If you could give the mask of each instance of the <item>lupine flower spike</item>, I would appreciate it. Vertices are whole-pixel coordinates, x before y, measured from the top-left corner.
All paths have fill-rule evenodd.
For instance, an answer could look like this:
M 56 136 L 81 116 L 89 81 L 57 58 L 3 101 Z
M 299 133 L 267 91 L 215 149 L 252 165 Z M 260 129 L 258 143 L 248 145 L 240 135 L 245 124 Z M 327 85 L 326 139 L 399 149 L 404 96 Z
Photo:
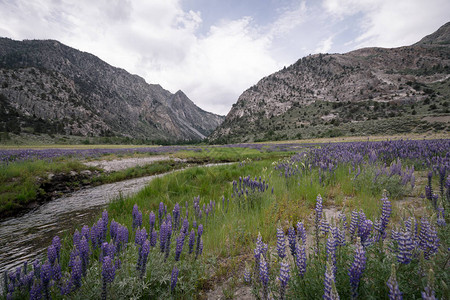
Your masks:
M 391 271 L 391 275 L 387 282 L 387 285 L 389 289 L 389 299 L 392 300 L 401 300 L 402 298 L 402 294 L 399 288 L 396 278 L 396 271 L 395 264 L 392 264 Z
M 112 260 L 109 256 L 105 256 L 103 259 L 102 272 L 103 281 L 102 294 L 102 300 L 106 300 L 107 292 L 107 285 L 108 283 L 112 283 L 115 277 L 115 268 L 114 264 Z
M 336 287 L 335 282 L 335 278 L 333 270 L 333 268 L 329 262 L 327 262 L 327 263 L 324 282 L 324 292 L 323 299 L 328 300 L 339 300 L 339 296 Z
M 175 291 L 176 283 L 177 285 L 178 275 L 179 271 L 176 266 L 175 266 L 172 271 L 171 278 L 171 291 L 172 293 Z
M 261 253 L 259 261 L 259 273 L 261 282 L 263 286 L 263 299 L 267 299 L 268 297 L 268 291 L 269 273 L 268 266 L 266 261 L 263 255 Z
M 285 294 L 287 285 L 290 278 L 290 273 L 289 275 L 290 270 L 289 269 L 289 264 L 286 262 L 281 262 L 280 265 L 281 265 L 280 270 L 280 274 L 278 278 L 280 282 L 280 298 L 281 300 L 285 299 Z
M 280 225 L 278 225 L 277 230 L 277 250 L 278 254 L 281 259 L 285 258 L 286 256 L 285 236 L 283 230 Z
M 352 299 L 356 299 L 358 294 L 357 292 L 360 280 L 360 279 L 365 268 L 366 262 L 365 251 L 363 247 L 359 238 L 357 238 L 357 242 L 356 246 L 354 259 L 352 264 L 348 272 L 348 274 L 350 277 L 350 282 L 352 294 Z

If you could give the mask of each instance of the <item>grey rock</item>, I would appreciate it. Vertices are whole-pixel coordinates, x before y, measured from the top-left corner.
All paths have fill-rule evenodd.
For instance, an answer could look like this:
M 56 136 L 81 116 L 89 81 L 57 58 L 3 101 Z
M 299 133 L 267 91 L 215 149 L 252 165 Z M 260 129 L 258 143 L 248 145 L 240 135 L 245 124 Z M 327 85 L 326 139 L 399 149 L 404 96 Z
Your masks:
M 428 96 L 425 91 L 416 89 L 412 83 L 417 83 L 425 85 L 447 81 L 450 77 L 450 21 L 434 33 L 424 38 L 414 45 L 390 49 L 380 48 L 365 48 L 342 54 L 316 54 L 301 58 L 294 64 L 264 78 L 241 94 L 224 121 L 209 137 L 210 141 L 245 142 L 251 141 L 257 134 L 258 130 L 273 131 L 281 130 L 293 125 L 305 125 L 300 115 L 297 119 L 298 124 L 275 124 L 269 120 L 279 119 L 296 107 L 306 107 L 318 101 L 324 101 L 330 103 L 354 103 L 370 100 L 381 103 L 393 102 L 397 105 L 406 102 L 412 103 L 425 100 Z M 328 114 L 318 115 L 317 119 L 329 121 L 339 116 L 328 112 Z M 259 125 L 265 122 L 270 125 L 265 127 Z
M 224 117 L 204 111 L 198 107 L 181 91 L 173 94 L 156 84 L 147 84 L 143 78 L 129 73 L 122 69 L 113 67 L 91 54 L 79 51 L 52 40 L 32 40 L 16 41 L 6 38 L 0 38 L 0 130 L 14 133 L 25 132 L 33 134 L 45 133 L 86 136 L 114 136 L 136 138 L 156 141 L 199 140 L 207 136 L 223 121 Z

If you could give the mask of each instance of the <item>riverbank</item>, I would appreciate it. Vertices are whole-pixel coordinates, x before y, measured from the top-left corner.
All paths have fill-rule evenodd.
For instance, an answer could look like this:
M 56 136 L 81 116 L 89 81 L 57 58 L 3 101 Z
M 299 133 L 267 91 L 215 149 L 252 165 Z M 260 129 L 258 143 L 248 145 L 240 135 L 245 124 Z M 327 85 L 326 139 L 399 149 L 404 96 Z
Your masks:
M 217 148 L 197 148 L 193 150 L 184 149 L 179 151 L 172 147 L 169 152 L 158 155 L 154 153 L 116 153 L 108 154 L 105 148 L 99 158 L 92 157 L 62 156 L 55 157 L 49 152 L 46 159 L 26 159 L 8 162 L 0 164 L 0 220 L 11 217 L 15 217 L 35 208 L 44 203 L 61 196 L 89 186 L 93 186 L 120 181 L 128 179 L 159 174 L 193 165 L 201 165 L 211 163 L 238 162 L 246 159 L 279 158 L 293 153 L 284 149 L 269 150 L 237 147 Z
M 35 209 L 44 203 L 85 188 L 121 181 L 129 179 L 159 174 L 183 168 L 190 164 L 198 164 L 194 161 L 188 162 L 179 159 L 173 160 L 168 157 L 164 157 L 164 159 L 155 159 L 155 157 L 148 157 L 151 159 L 146 158 L 134 159 L 134 163 L 126 158 L 122 164 L 119 160 L 111 161 L 111 165 L 108 161 L 93 161 L 85 163 L 70 170 L 64 170 L 61 172 L 52 172 L 48 171 L 33 177 L 31 182 L 27 181 L 29 176 L 22 180 L 28 188 L 28 194 L 23 193 L 16 196 L 18 201 L 7 203 L 0 208 L 0 220 L 20 216 L 31 210 Z M 20 177 L 17 181 L 21 181 Z

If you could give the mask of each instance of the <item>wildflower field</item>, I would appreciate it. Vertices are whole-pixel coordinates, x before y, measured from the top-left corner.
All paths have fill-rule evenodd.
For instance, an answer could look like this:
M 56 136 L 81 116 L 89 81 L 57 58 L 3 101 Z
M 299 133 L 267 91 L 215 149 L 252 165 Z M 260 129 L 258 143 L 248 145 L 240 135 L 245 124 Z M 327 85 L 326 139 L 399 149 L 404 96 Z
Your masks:
M 222 157 L 221 161 L 239 160 L 235 163 L 207 168 L 197 167 L 174 173 L 155 179 L 136 195 L 112 201 L 95 222 L 80 225 L 73 234 L 53 238 L 46 255 L 4 274 L 2 299 L 203 299 L 219 296 L 225 299 L 248 297 L 261 299 L 450 299 L 450 236 L 448 212 L 450 204 L 450 139 L 335 143 L 308 145 L 251 146 L 250 151 L 244 144 L 218 148 L 184 149 L 178 156 Z M 17 163 L 10 159 L 3 159 L 10 164 Z M 33 160 L 49 159 L 37 157 Z

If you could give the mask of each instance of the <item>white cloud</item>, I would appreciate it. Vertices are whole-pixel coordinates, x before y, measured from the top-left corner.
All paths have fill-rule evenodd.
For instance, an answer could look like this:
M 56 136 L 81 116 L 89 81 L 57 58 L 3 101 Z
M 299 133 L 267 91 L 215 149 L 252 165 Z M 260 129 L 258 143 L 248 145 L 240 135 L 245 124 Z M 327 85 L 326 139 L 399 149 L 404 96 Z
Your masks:
M 331 36 L 326 39 L 321 41 L 315 51 L 317 53 L 329 53 L 327 52 L 331 49 L 333 42 L 333 36 Z
M 450 2 L 446 0 L 398 0 L 394 1 L 388 0 L 324 0 L 323 5 L 326 11 L 333 17 L 341 20 L 350 16 L 360 15 L 359 22 L 352 25 L 360 28 L 360 35 L 352 41 L 353 47 L 356 48 L 372 46 L 385 47 L 395 47 L 413 44 L 419 40 L 424 36 L 433 32 L 440 26 L 449 21 Z

